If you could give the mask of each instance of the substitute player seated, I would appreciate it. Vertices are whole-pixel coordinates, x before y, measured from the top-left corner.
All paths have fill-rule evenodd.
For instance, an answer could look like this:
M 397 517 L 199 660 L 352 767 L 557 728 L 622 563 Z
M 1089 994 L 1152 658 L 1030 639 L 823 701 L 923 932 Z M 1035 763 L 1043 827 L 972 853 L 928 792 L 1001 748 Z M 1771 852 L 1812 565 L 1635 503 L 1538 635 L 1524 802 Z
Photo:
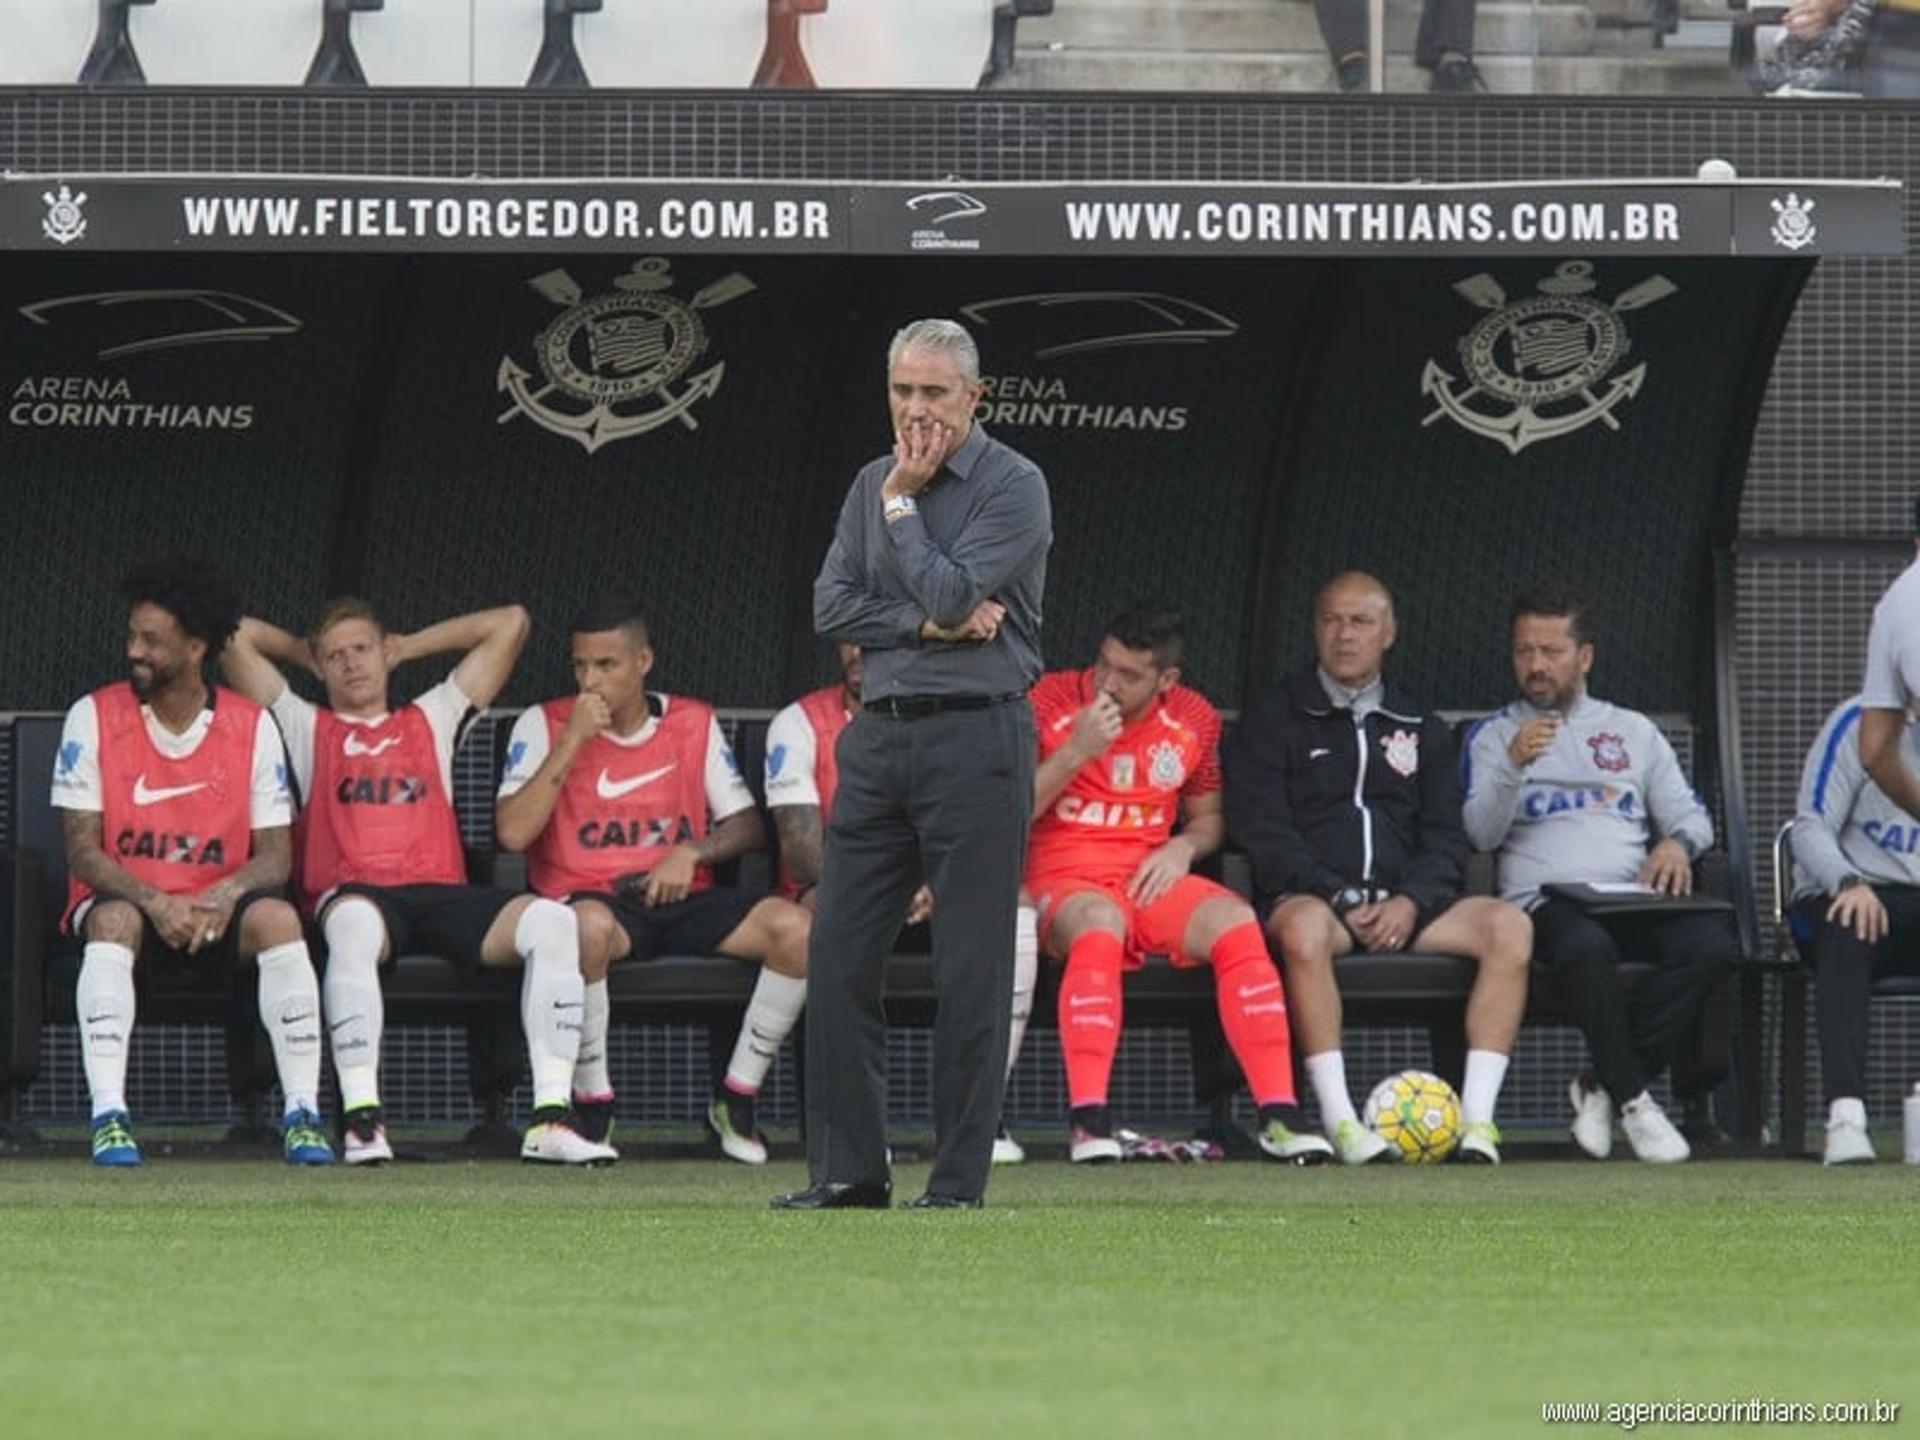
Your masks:
M 1874 981 L 1888 975 L 1920 973 L 1920 828 L 1867 774 L 1860 751 L 1861 698 L 1856 695 L 1831 711 L 1806 754 L 1792 836 L 1794 865 L 1793 924 L 1812 956 L 1823 1088 L 1829 1104 L 1823 1159 L 1827 1165 L 1866 1163 L 1875 1159 L 1866 1110 L 1869 1015 Z M 1900 734 L 1898 760 L 1920 773 L 1920 732 L 1911 709 Z
M 227 583 L 195 561 L 173 561 L 136 567 L 122 585 L 129 608 L 126 641 L 128 678 L 83 696 L 67 712 L 52 782 L 52 805 L 61 811 L 70 889 L 63 929 L 85 941 L 76 999 L 83 1062 L 91 1099 L 93 1160 L 109 1167 L 141 1164 L 124 1094 L 129 1042 L 136 1009 L 134 966 L 257 966 L 259 1013 L 270 1039 L 285 1105 L 284 1152 L 289 1163 L 318 1166 L 335 1159 L 318 1120 L 320 996 L 297 914 L 278 892 L 290 873 L 292 808 L 280 738 L 258 704 L 205 683 L 204 662 L 223 646 L 239 621 L 239 604 Z
M 810 913 L 791 900 L 713 885 L 712 868 L 765 844 L 764 827 L 710 705 L 644 689 L 655 658 L 647 617 L 638 601 L 614 596 L 592 605 L 573 622 L 569 652 L 579 692 L 526 710 L 512 732 L 496 813 L 496 838 L 505 849 L 526 852 L 529 881 L 541 895 L 569 902 L 578 914 L 587 984 L 582 1051 L 598 1059 L 575 1078 L 575 1111 L 611 1125 L 614 1097 L 604 1051 L 609 1005 L 605 974 L 615 960 L 716 952 L 762 966 L 723 1082 L 708 1108 L 707 1121 L 725 1155 L 748 1164 L 765 1163 L 768 1150 L 755 1125 L 755 1099 L 779 1049 L 803 1010 Z
M 1327 1140 L 1298 1130 L 1285 991 L 1251 907 L 1225 887 L 1189 872 L 1193 863 L 1218 849 L 1224 838 L 1216 711 L 1200 694 L 1179 684 L 1184 638 L 1180 615 L 1164 606 L 1143 603 L 1111 619 L 1091 669 L 1043 674 L 1032 693 L 1040 757 L 1025 885 L 1037 905 L 1041 948 L 1066 963 L 1057 1008 L 1071 1107 L 1071 1159 L 1076 1163 L 1119 1160 L 1122 1152 L 1108 1110 L 1108 1086 L 1122 1025 L 1122 973 L 1163 952 L 1178 966 L 1213 965 L 1219 1018 L 1260 1110 L 1259 1146 L 1267 1155 L 1304 1164 L 1332 1159 Z
M 391 1160 L 377 1085 L 383 1018 L 379 968 L 413 947 L 493 968 L 523 964 L 522 1011 L 534 1087 L 534 1114 L 522 1144 L 522 1159 L 537 1163 L 600 1164 L 618 1158 L 610 1146 L 584 1135 L 566 1106 L 580 1042 L 583 993 L 577 924 L 566 908 L 506 889 L 469 885 L 452 798 L 452 760 L 466 726 L 504 687 L 530 630 L 527 611 L 515 604 L 447 619 L 410 635 L 387 631 L 367 601 L 349 597 L 328 603 L 305 641 L 256 618 L 245 620 L 221 660 L 235 687 L 270 707 L 285 736 L 301 796 L 300 893 L 327 940 L 325 1007 L 346 1121 L 345 1157 L 350 1165 Z M 398 710 L 389 704 L 389 673 L 403 662 L 444 653 L 462 655 L 448 677 Z M 310 667 L 325 684 L 329 704 L 317 707 L 287 686 L 281 666 Z

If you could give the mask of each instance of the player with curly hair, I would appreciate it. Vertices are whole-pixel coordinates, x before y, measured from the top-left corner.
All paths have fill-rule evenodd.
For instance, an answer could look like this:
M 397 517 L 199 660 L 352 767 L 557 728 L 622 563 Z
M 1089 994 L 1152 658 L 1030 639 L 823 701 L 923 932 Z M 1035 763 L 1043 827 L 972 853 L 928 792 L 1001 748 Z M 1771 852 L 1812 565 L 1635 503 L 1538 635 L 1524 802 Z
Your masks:
M 63 928 L 85 942 L 76 996 L 84 1066 L 91 1096 L 93 1160 L 104 1166 L 141 1164 L 124 1093 L 128 1048 L 136 1007 L 135 968 L 194 964 L 225 971 L 241 963 L 257 967 L 259 1014 L 271 1040 L 285 1105 L 284 1154 L 290 1164 L 324 1166 L 335 1159 L 318 1119 L 320 1011 L 317 981 L 297 914 L 279 892 L 290 874 L 292 809 L 283 749 L 272 720 L 261 708 L 234 692 L 209 686 L 203 668 L 235 632 L 241 609 L 231 585 L 203 560 L 183 558 L 138 564 L 125 579 L 127 677 L 82 697 L 68 710 L 52 783 L 52 802 L 62 813 L 70 891 Z

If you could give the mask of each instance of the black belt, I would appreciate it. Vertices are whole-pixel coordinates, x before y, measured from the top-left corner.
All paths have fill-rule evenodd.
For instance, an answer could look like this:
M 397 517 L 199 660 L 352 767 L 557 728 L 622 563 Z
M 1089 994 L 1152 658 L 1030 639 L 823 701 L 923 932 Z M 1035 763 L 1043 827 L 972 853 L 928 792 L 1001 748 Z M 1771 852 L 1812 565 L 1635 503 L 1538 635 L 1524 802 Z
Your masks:
M 1025 698 L 1024 690 L 992 695 L 897 695 L 864 702 L 863 708 L 867 712 L 899 720 L 911 720 L 944 712 L 982 710 Z

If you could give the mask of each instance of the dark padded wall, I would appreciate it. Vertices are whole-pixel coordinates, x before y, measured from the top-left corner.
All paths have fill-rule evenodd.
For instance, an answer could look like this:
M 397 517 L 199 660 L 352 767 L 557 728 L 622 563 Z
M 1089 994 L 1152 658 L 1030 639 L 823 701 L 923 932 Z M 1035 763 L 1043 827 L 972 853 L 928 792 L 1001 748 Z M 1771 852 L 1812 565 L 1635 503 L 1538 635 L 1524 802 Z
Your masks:
M 1551 262 L 1348 264 L 1330 284 L 1340 307 L 1300 393 L 1289 490 L 1277 527 L 1274 654 L 1284 669 L 1312 656 L 1307 620 L 1315 590 L 1328 575 L 1351 565 L 1379 573 L 1396 592 L 1402 621 L 1395 671 L 1428 704 L 1478 709 L 1505 703 L 1515 692 L 1505 644 L 1509 600 L 1521 585 L 1547 579 L 1576 586 L 1596 599 L 1602 622 L 1593 688 L 1635 708 L 1710 716 L 1710 546 L 1726 543 L 1742 477 L 1738 461 L 1749 422 L 1739 404 L 1757 358 L 1772 353 L 1771 316 L 1797 289 L 1803 268 L 1791 262 L 1607 261 L 1592 268 L 1586 299 L 1603 305 L 1655 278 L 1677 288 L 1620 316 L 1630 348 L 1613 370 L 1614 380 L 1644 364 L 1640 391 L 1573 433 L 1532 442 L 1516 453 L 1435 413 L 1439 406 L 1416 382 L 1424 355 L 1450 372 L 1456 393 L 1467 388 L 1459 343 L 1482 313 L 1451 288 L 1473 276 L 1492 276 L 1512 301 L 1558 282 Z M 1587 392 L 1603 399 L 1609 382 L 1601 378 Z M 1477 401 L 1497 415 L 1506 402 Z
M 165 257 L 49 260 L 14 256 L 0 267 L 0 490 L 7 497 L 3 560 L 10 602 L 0 608 L 0 691 L 8 708 L 51 708 L 118 670 L 125 612 L 113 589 L 129 557 L 167 547 L 223 556 L 254 604 L 283 613 L 324 589 L 351 429 L 341 421 L 351 415 L 367 359 L 372 296 L 349 278 L 365 265 L 312 261 L 301 289 L 317 303 L 286 307 L 301 328 L 270 339 L 175 346 L 101 358 L 102 351 L 237 323 L 205 304 L 163 297 L 61 305 L 30 321 L 19 309 L 34 302 L 134 290 L 182 289 L 261 294 L 280 290 L 273 262 L 238 258 L 186 261 Z M 99 424 L 34 424 L 71 409 Z
M 297 627 L 332 590 L 368 593 L 401 630 L 460 610 L 517 598 L 534 611 L 538 632 L 505 700 L 522 703 L 567 689 L 566 622 L 598 590 L 631 588 L 654 605 L 660 684 L 730 705 L 776 705 L 823 670 L 811 632 L 808 593 L 851 474 L 887 444 L 884 351 L 897 326 L 918 314 L 967 316 L 982 342 L 988 427 L 1044 466 L 1056 508 L 1046 644 L 1050 664 L 1084 664 L 1116 606 L 1149 594 L 1181 604 L 1193 634 L 1189 676 L 1227 706 L 1243 702 L 1248 675 L 1307 655 L 1307 601 L 1325 575 L 1350 564 L 1377 570 L 1399 592 L 1407 629 L 1398 672 L 1436 705 L 1491 706 L 1509 695 L 1501 628 L 1511 589 L 1526 576 L 1555 575 L 1590 588 L 1607 610 L 1606 693 L 1650 709 L 1702 712 L 1707 542 L 1737 496 L 1738 391 L 1770 353 L 1768 314 L 1801 269 L 1778 262 L 1603 264 L 1585 282 L 1601 303 L 1656 276 L 1677 288 L 1624 318 L 1629 351 L 1595 389 L 1644 364 L 1645 386 L 1602 422 L 1514 453 L 1433 413 L 1421 379 L 1430 362 L 1462 375 L 1458 344 L 1481 313 L 1451 287 L 1483 270 L 1473 263 L 840 261 L 693 256 L 645 276 L 665 305 L 729 287 L 678 327 L 703 343 L 670 389 L 620 400 L 604 424 L 647 418 L 704 374 L 713 392 L 643 432 L 589 446 L 537 423 L 502 387 L 518 383 L 558 428 L 585 410 L 545 386 L 535 342 L 576 304 L 635 280 L 628 264 L 532 255 L 494 259 L 38 262 L 10 270 L 4 322 L 23 387 L 92 393 L 119 425 L 13 424 L 70 402 L 13 398 L 1 433 L 24 521 L 6 540 L 33 604 L 0 614 L 21 664 L 5 698 L 19 708 L 56 707 L 112 669 L 120 616 L 110 583 L 125 559 L 148 548 L 200 547 L 228 559 L 253 608 Z M 103 349 L 189 333 L 213 307 L 297 318 L 293 334 L 102 356 Z M 247 428 L 128 428 L 125 411 L 154 403 L 251 406 Z M 143 301 L 59 306 L 43 326 L 21 312 L 50 298 L 137 290 Z M 1536 262 L 1493 266 L 1511 299 L 1554 271 Z M 224 299 L 193 302 L 152 294 L 218 286 Z

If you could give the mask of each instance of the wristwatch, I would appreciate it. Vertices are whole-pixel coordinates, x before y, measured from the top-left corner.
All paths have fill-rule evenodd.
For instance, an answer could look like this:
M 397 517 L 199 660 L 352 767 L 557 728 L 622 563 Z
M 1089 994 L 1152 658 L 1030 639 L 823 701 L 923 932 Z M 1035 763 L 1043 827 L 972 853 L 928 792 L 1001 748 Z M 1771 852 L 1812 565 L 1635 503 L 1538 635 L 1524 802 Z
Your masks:
M 1853 887 L 1865 883 L 1863 877 L 1856 873 L 1849 872 L 1841 877 L 1835 889 L 1836 896 Z
M 1336 916 L 1344 917 L 1349 911 L 1372 902 L 1373 894 L 1369 887 L 1349 885 L 1337 889 L 1328 896 L 1328 901 Z

